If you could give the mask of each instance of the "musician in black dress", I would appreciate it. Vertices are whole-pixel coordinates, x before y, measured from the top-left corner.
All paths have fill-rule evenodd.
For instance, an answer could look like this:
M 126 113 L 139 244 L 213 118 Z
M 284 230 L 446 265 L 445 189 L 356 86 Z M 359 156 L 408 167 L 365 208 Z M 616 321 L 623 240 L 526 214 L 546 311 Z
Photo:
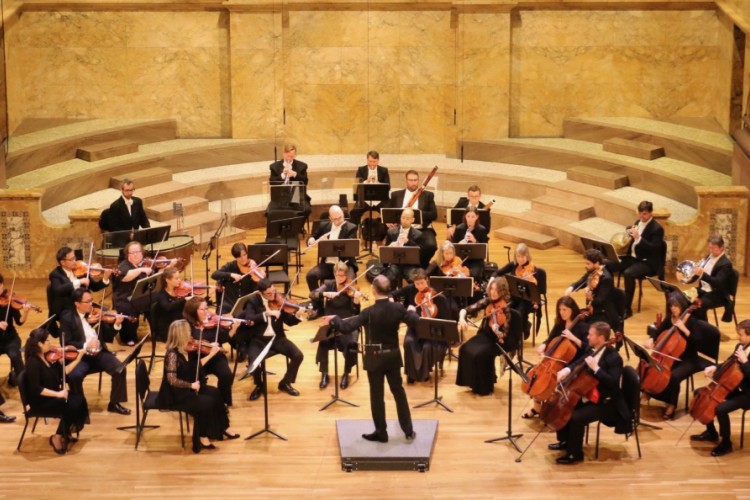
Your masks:
M 406 189 L 391 192 L 390 208 L 405 208 L 409 207 L 416 210 L 420 210 L 421 214 L 421 224 L 415 227 L 422 233 L 420 243 L 420 264 L 422 268 L 426 267 L 437 249 L 436 233 L 432 227 L 432 223 L 437 219 L 437 210 L 433 192 L 425 190 L 417 197 L 420 185 L 419 180 L 419 173 L 414 170 L 410 170 L 405 173 Z M 417 198 L 412 202 L 415 197 Z
M 586 272 L 582 277 L 567 288 L 564 295 L 568 296 L 576 290 L 585 287 L 587 306 L 591 306 L 592 312 L 589 322 L 606 321 L 614 330 L 620 330 L 622 322 L 618 310 L 614 285 L 611 273 L 607 270 L 603 263 L 603 257 L 600 251 L 595 249 L 589 249 L 584 254 L 584 265 Z
M 161 289 L 154 296 L 154 300 L 152 324 L 154 325 L 154 332 L 156 340 L 163 342 L 166 341 L 169 328 L 173 321 L 183 319 L 183 311 L 186 301 L 186 297 L 177 295 L 183 281 L 182 275 L 178 268 L 168 267 L 163 270 L 160 278 L 161 284 Z
M 186 302 L 183 312 L 183 316 L 190 326 L 192 336 L 195 340 L 220 345 L 229 341 L 236 331 L 234 323 L 229 331 L 220 325 L 208 326 L 210 315 L 205 297 L 193 297 Z M 226 405 L 232 407 L 232 393 L 233 375 L 226 356 L 223 352 L 219 352 L 203 365 L 206 373 L 215 375 L 218 380 L 218 388 Z
M 31 304 L 28 303 L 21 305 L 20 309 L 14 308 L 10 300 L 10 289 L 5 288 L 3 275 L 0 273 L 0 297 L 8 301 L 7 305 L 0 305 L 0 355 L 5 354 L 9 357 L 11 368 L 11 374 L 9 375 L 8 382 L 10 386 L 16 386 L 16 377 L 24 368 L 21 352 L 21 341 L 17 331 L 16 326 L 20 326 L 24 324 L 27 319 Z M 2 415 L 0 415 L 0 422 L 2 422 Z
M 632 422 L 620 386 L 623 368 L 623 361 L 618 352 L 606 344 L 613 332 L 606 322 L 594 322 L 589 327 L 588 336 L 589 352 L 567 367 L 559 371 L 557 377 L 558 383 L 562 383 L 573 372 L 575 377 L 581 368 L 598 379 L 598 386 L 583 399 L 573 411 L 569 422 L 557 432 L 558 443 L 549 444 L 549 449 L 564 451 L 566 453 L 555 461 L 559 464 L 573 464 L 583 460 L 583 442 L 586 425 L 598 421 L 615 423 L 615 432 L 622 434 L 632 432 Z
M 212 344 L 210 352 L 202 357 L 195 350 L 189 351 L 188 346 L 191 336 L 191 326 L 184 320 L 177 320 L 169 326 L 163 376 L 158 395 L 159 405 L 173 409 L 184 411 L 194 417 L 192 441 L 192 451 L 197 454 L 203 449 L 216 449 L 210 440 L 236 439 L 240 436 L 230 426 L 228 412 L 221 393 L 216 387 L 207 385 L 207 375 L 203 367 L 221 353 L 218 344 Z
M 353 286 L 342 291 L 351 281 L 349 275 L 349 269 L 345 262 L 341 261 L 335 264 L 334 279 L 325 281 L 322 285 L 310 293 L 310 299 L 318 301 L 325 299 L 324 315 L 336 315 L 342 318 L 347 318 L 360 313 L 360 302 L 364 296 Z M 328 366 L 329 362 L 329 351 L 335 348 L 344 353 L 345 363 L 340 385 L 342 389 L 347 389 L 349 382 L 349 375 L 352 367 L 356 365 L 358 349 L 357 332 L 339 335 L 335 339 L 323 340 L 318 343 L 316 358 L 321 374 L 320 389 L 326 388 L 329 382 Z
M 488 229 L 479 223 L 479 216 L 476 207 L 467 207 L 461 224 L 457 225 L 449 238 L 452 243 L 457 244 L 465 244 L 482 243 L 487 244 L 489 241 Z M 464 264 L 470 269 L 471 275 L 477 283 L 483 282 L 485 263 L 483 259 L 467 259 Z
M 708 247 L 709 253 L 703 261 L 693 270 L 694 274 L 693 281 L 698 280 L 698 297 L 701 301 L 701 307 L 692 315 L 698 319 L 707 320 L 707 311 L 719 307 L 725 307 L 722 321 L 731 323 L 733 315 L 732 304 L 730 300 L 731 284 L 733 277 L 733 264 L 725 252 L 725 244 L 723 238 L 717 234 L 708 238 Z
M 422 244 L 422 232 L 417 229 L 413 226 L 414 218 L 414 213 L 412 209 L 407 208 L 402 211 L 400 218 L 400 225 L 387 230 L 385 242 L 386 246 L 399 247 L 407 246 L 418 247 Z M 399 265 L 391 263 L 384 272 L 391 282 L 391 287 L 395 289 L 400 285 L 402 279 L 410 277 L 411 273 L 417 266 L 409 264 L 407 265 Z
M 514 260 L 499 269 L 493 274 L 491 279 L 509 274 L 528 281 L 536 285 L 538 283 L 536 275 L 536 268 L 532 261 L 530 250 L 525 243 L 520 243 L 515 247 Z M 524 339 L 527 339 L 530 333 L 531 323 L 527 317 L 533 312 L 541 319 L 541 312 L 539 305 L 520 297 L 512 296 L 510 306 L 514 309 L 518 310 L 524 322 Z
M 137 318 L 139 313 L 130 301 L 130 297 L 135 289 L 137 281 L 150 276 L 155 270 L 149 266 L 142 266 L 144 259 L 143 250 L 140 243 L 136 241 L 131 241 L 124 247 L 125 259 L 117 265 L 120 274 L 115 277 L 113 299 L 115 309 L 120 313 Z M 120 335 L 121 341 L 129 346 L 133 346 L 137 340 L 137 333 L 139 321 L 124 323 Z
M 725 455 L 733 451 L 731 439 L 730 413 L 739 409 L 745 410 L 750 409 L 750 364 L 747 360 L 750 356 L 750 320 L 743 320 L 738 325 L 737 330 L 739 343 L 734 348 L 733 356 L 737 361 L 744 378 L 739 386 L 727 396 L 725 400 L 716 407 L 716 418 L 719 423 L 719 431 L 717 432 L 714 422 L 710 422 L 703 433 L 691 436 L 691 441 L 716 441 L 721 437 L 721 442 L 712 450 L 711 455 L 716 457 Z M 714 377 L 719 366 L 712 365 L 704 369 L 705 376 L 710 379 Z
M 251 269 L 251 259 L 249 259 L 247 246 L 241 242 L 237 242 L 231 246 L 231 253 L 234 259 L 212 273 L 211 279 L 216 280 L 223 289 L 223 299 L 217 298 L 217 302 L 221 304 L 221 314 L 231 311 L 238 299 L 257 290 L 256 281 L 260 279 L 258 274 L 246 274 Z M 243 272 L 244 268 L 248 270 Z
M 241 326 L 242 329 L 249 328 L 250 343 L 249 348 L 248 361 L 252 362 L 261 352 L 273 337 L 273 344 L 267 357 L 277 354 L 282 354 L 289 359 L 287 370 L 278 385 L 278 389 L 292 396 L 299 396 L 299 392 L 292 385 L 296 380 L 299 368 L 304 358 L 302 351 L 286 336 L 283 325 L 294 326 L 300 323 L 299 315 L 303 314 L 301 310 L 293 314 L 274 304 L 281 304 L 284 297 L 277 292 L 274 285 L 267 279 L 258 281 L 258 290 L 260 294 L 254 296 L 249 299 L 245 309 L 238 317 L 254 322 L 251 327 Z M 259 366 L 253 373 L 255 387 L 249 396 L 249 400 L 257 400 L 263 392 L 261 373 Z
M 52 363 L 48 362 L 45 356 L 50 350 L 49 333 L 42 327 L 32 330 L 25 344 L 24 351 L 26 363 L 25 384 L 31 410 L 62 414 L 55 434 L 50 437 L 49 441 L 51 446 L 56 453 L 61 455 L 66 453 L 70 443 L 77 441 L 76 435 L 83 429 L 89 414 L 86 400 L 83 394 L 70 392 L 62 384 L 62 360 Z M 65 362 L 66 373 L 70 373 L 82 359 L 83 350 L 79 350 L 77 359 Z
M 412 283 L 399 289 L 394 290 L 390 295 L 395 301 L 402 301 L 409 311 L 414 311 L 422 317 L 431 317 L 447 320 L 452 319 L 451 308 L 449 299 L 443 295 L 436 296 L 436 292 L 429 285 L 429 278 L 424 270 L 418 268 L 412 272 L 411 277 Z M 418 338 L 416 328 L 409 326 L 404 337 L 404 368 L 408 385 L 417 382 L 428 381 L 436 358 L 441 367 L 448 347 L 446 342 L 432 341 Z M 431 316 L 433 306 L 436 310 L 436 316 Z M 417 303 L 417 295 L 425 303 Z M 424 301 L 429 297 L 429 303 Z
M 522 328 L 520 317 L 512 314 L 509 304 L 510 297 L 506 280 L 501 277 L 492 281 L 488 286 L 487 297 L 460 311 L 459 316 L 459 329 L 464 332 L 468 327 L 466 318 L 483 310 L 485 314 L 476 335 L 460 346 L 456 385 L 470 387 L 473 393 L 485 396 L 493 393 L 496 380 L 495 358 L 502 353 L 497 347 L 498 343 L 511 357 L 519 347 L 522 337 Z
M 402 360 L 399 347 L 398 330 L 402 322 L 412 327 L 416 327 L 419 317 L 414 311 L 409 311 L 401 304 L 389 301 L 389 280 L 381 275 L 374 278 L 371 289 L 375 299 L 375 304 L 354 317 L 343 319 L 336 316 L 324 318 L 323 324 L 330 324 L 339 331 L 352 332 L 364 326 L 366 343 L 365 350 L 364 367 L 368 374 L 371 410 L 375 428 L 374 432 L 361 435 L 367 441 L 388 442 L 388 437 L 384 396 L 384 384 L 386 379 L 396 402 L 399 424 L 408 442 L 412 441 L 416 435 L 413 428 L 409 406 L 401 377 Z
M 685 339 L 686 345 L 685 349 L 679 357 L 679 361 L 675 361 L 671 368 L 669 384 L 665 390 L 658 394 L 644 394 L 646 403 L 649 396 L 667 404 L 664 414 L 664 420 L 671 420 L 674 416 L 679 396 L 681 383 L 695 373 L 702 371 L 712 363 L 698 355 L 701 342 L 701 320 L 696 320 L 690 312 L 683 315 L 688 306 L 687 300 L 682 292 L 673 292 L 668 298 L 668 303 L 670 314 L 662 323 L 660 329 L 653 331 L 651 336 L 644 343 L 644 348 L 660 350 L 655 346 L 658 336 L 674 328 L 673 335 L 680 335 Z

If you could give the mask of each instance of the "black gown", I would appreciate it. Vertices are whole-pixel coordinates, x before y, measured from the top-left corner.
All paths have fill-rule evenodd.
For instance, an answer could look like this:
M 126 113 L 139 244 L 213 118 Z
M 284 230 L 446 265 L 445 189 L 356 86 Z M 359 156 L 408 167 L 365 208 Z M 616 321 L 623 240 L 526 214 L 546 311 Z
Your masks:
M 177 320 L 183 319 L 183 311 L 186 300 L 182 297 L 175 297 L 169 294 L 164 290 L 160 290 L 154 297 L 155 304 L 153 310 L 152 324 L 155 332 L 155 339 L 162 342 L 166 341 L 169 329 L 171 323 Z
M 328 339 L 319 342 L 316 354 L 316 359 L 321 373 L 328 373 L 328 351 L 334 348 L 334 344 L 338 351 L 344 353 L 345 364 L 343 373 L 349 373 L 351 368 L 357 364 L 358 342 L 358 331 L 343 333 L 333 339 Z M 343 319 L 348 318 L 360 312 L 360 305 L 354 303 L 352 298 L 346 292 L 333 299 L 325 299 L 324 315 L 336 315 Z M 335 279 L 325 281 L 322 285 L 310 293 L 310 298 L 314 300 L 322 300 L 324 292 L 338 292 L 337 285 Z

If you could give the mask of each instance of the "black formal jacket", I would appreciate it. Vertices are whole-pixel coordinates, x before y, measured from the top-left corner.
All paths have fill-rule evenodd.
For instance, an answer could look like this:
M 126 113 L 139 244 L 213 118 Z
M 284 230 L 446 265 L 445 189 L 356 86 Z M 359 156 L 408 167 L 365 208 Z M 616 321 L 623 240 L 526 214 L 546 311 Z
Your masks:
M 453 208 L 464 208 L 468 207 L 469 203 L 469 201 L 468 197 L 463 196 L 465 197 L 460 197 L 459 199 Z M 484 203 L 480 201 L 478 207 L 479 209 L 483 209 L 485 208 L 485 204 Z
M 122 196 L 121 196 L 111 204 L 108 213 L 108 227 L 110 231 L 116 231 L 137 230 L 140 228 L 149 228 L 150 224 L 144 209 L 142 200 L 136 197 L 132 197 L 133 202 L 130 213 Z
M 75 308 L 63 310 L 60 314 L 60 329 L 61 339 L 64 339 L 65 345 L 72 345 L 81 350 L 86 342 L 86 338 L 81 320 Z M 100 342 L 102 351 L 108 351 L 106 343 L 102 339 Z
M 488 243 L 489 237 L 488 230 L 481 224 L 477 223 L 473 231 L 471 232 L 476 239 L 477 243 Z M 464 223 L 462 223 L 456 226 L 453 236 L 450 241 L 455 244 L 461 242 L 466 234 L 468 226 Z
M 423 228 L 426 228 L 432 224 L 437 218 L 437 210 L 434 198 L 434 193 L 425 189 L 420 196 L 418 202 L 418 207 L 421 213 L 422 219 L 422 224 Z M 401 208 L 404 201 L 405 193 L 406 189 L 404 189 L 391 192 L 390 207 L 393 208 Z
M 348 221 L 345 221 L 337 239 L 357 239 L 357 225 Z M 331 231 L 332 223 L 330 220 L 324 220 L 319 225 L 317 230 L 312 235 L 313 238 L 317 240 L 325 234 Z M 358 268 L 356 264 L 356 257 L 351 257 L 346 260 L 347 265 L 356 271 Z M 322 263 L 323 259 L 320 258 L 317 260 Z
M 211 278 L 219 283 L 223 288 L 223 298 L 216 300 L 221 304 L 221 310 L 222 314 L 231 310 L 239 298 L 253 292 L 257 289 L 256 282 L 248 275 L 236 283 L 230 275 L 234 273 L 240 275 L 244 274 L 235 260 L 227 263 L 212 273 Z
M 390 184 L 389 172 L 387 168 L 383 166 L 378 165 L 376 169 L 377 171 L 377 182 L 384 184 Z M 361 182 L 367 179 L 369 174 L 367 165 L 363 165 L 365 166 L 358 167 L 355 177 Z
M 271 337 L 262 337 L 267 327 L 267 319 L 272 322 L 272 328 L 276 335 L 280 337 L 285 337 L 284 325 L 291 326 L 297 325 L 301 321 L 294 315 L 282 310 L 281 314 L 279 318 L 266 318 L 264 313 L 266 312 L 261 294 L 257 294 L 248 300 L 245 310 L 238 314 L 238 318 L 249 320 L 254 322 L 253 326 L 249 327 L 249 333 L 252 338 L 256 338 L 268 340 Z M 248 328 L 244 325 L 239 328 Z
M 161 341 L 166 341 L 169 329 L 171 323 L 177 320 L 183 319 L 183 311 L 186 303 L 186 299 L 182 297 L 174 297 L 170 295 L 163 289 L 154 295 L 153 315 L 151 318 L 151 323 L 155 339 Z
M 72 297 L 75 289 L 71 280 L 70 280 L 61 266 L 57 266 L 49 275 L 49 283 L 48 304 L 50 315 L 54 314 L 59 315 L 61 311 L 74 307 L 74 302 Z M 94 292 L 99 291 L 109 286 L 102 281 L 96 281 L 92 279 L 90 283 L 89 291 Z
M 420 246 L 422 234 L 421 231 L 417 230 L 412 226 L 409 230 L 406 244 L 403 246 Z M 388 245 L 398 240 L 398 237 L 401 230 L 401 226 L 399 224 L 397 227 L 388 229 L 385 240 L 385 244 Z
M 664 239 L 664 231 L 661 225 L 654 219 L 652 219 L 646 226 L 637 245 L 635 245 L 635 254 L 637 260 L 646 262 L 649 266 L 655 275 L 663 263 L 661 261 L 661 249 Z M 635 243 L 633 241 L 626 251 L 629 256 L 632 248 Z M 639 221 L 635 221 L 634 226 L 638 224 Z
M 729 300 L 730 291 L 730 287 L 732 279 L 732 271 L 733 267 L 729 258 L 724 253 L 717 261 L 709 275 L 705 273 L 699 278 L 696 276 L 693 280 L 705 281 L 711 286 L 712 292 L 722 297 L 726 300 Z
M 290 180 L 290 182 L 300 182 L 307 186 L 308 182 L 308 165 L 305 163 L 295 159 L 292 163 L 292 170 L 297 173 L 297 176 Z M 270 182 L 275 183 L 281 183 L 285 180 L 282 178 L 283 166 L 283 160 L 279 160 L 269 165 L 270 173 Z M 305 197 L 308 205 L 311 200 L 310 196 L 306 193 Z
M 615 329 L 620 322 L 619 317 L 618 306 L 615 301 L 614 283 L 610 272 L 602 265 L 603 273 L 599 280 L 598 286 L 593 291 L 593 299 L 591 303 L 593 307 L 592 322 L 598 320 L 597 316 L 601 317 L 605 316 L 608 323 Z M 585 284 L 590 273 L 586 273 L 578 280 L 570 285 L 573 289 L 580 287 L 585 288 Z

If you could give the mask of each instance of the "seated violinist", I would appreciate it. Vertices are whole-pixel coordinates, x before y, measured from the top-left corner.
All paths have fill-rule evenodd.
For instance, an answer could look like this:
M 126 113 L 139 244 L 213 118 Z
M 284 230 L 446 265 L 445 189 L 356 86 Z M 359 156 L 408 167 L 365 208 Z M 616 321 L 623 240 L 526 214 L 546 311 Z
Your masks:
M 473 393 L 480 395 L 488 395 L 493 393 L 497 378 L 494 359 L 502 353 L 496 346 L 500 346 L 512 357 L 521 342 L 522 328 L 517 315 L 513 315 L 509 306 L 510 297 L 506 280 L 502 277 L 492 281 L 488 286 L 487 297 L 459 312 L 459 330 L 466 331 L 468 327 L 467 316 L 484 310 L 484 316 L 476 335 L 460 346 L 456 385 L 470 387 Z
M 620 381 L 623 369 L 623 361 L 618 352 L 609 345 L 611 330 L 606 322 L 596 322 L 590 325 L 587 338 L 589 346 L 588 353 L 557 373 L 558 384 L 570 377 L 577 377 L 583 373 L 595 377 L 599 384 L 578 403 L 566 425 L 557 431 L 558 442 L 547 446 L 552 450 L 565 451 L 565 454 L 555 460 L 559 464 L 572 464 L 583 461 L 583 442 L 586 425 L 598 421 L 615 423 L 615 431 L 622 434 L 632 432 L 632 421 L 620 388 Z
M 182 319 L 187 295 L 183 294 L 182 289 L 182 285 L 183 281 L 181 272 L 177 268 L 171 267 L 167 267 L 162 272 L 160 277 L 161 289 L 153 297 L 154 303 L 151 323 L 154 330 L 155 339 L 162 342 L 166 341 L 169 327 L 174 321 Z
M 325 281 L 322 285 L 310 293 L 310 298 L 315 301 L 325 301 L 324 315 L 336 315 L 344 319 L 360 313 L 360 301 L 364 298 L 349 276 L 350 271 L 345 262 L 341 261 L 334 265 L 334 279 Z M 328 367 L 328 351 L 335 348 L 344 354 L 345 361 L 344 370 L 339 387 L 345 390 L 348 386 L 351 368 L 357 364 L 357 332 L 351 332 L 346 334 L 342 334 L 332 339 L 319 341 L 317 351 L 316 358 L 321 374 L 320 388 L 324 389 L 328 384 L 329 380 Z
M 488 229 L 479 223 L 479 216 L 476 208 L 472 207 L 467 207 L 464 215 L 463 222 L 454 228 L 455 230 L 449 238 L 452 243 L 456 244 L 489 243 Z M 470 270 L 471 275 L 475 280 L 475 282 L 481 282 L 483 279 L 485 264 L 483 259 L 468 259 L 465 263 Z
M 68 380 L 71 392 L 75 394 L 83 394 L 83 380 L 90 373 L 106 372 L 111 378 L 111 389 L 107 411 L 124 415 L 129 415 L 131 411 L 120 404 L 127 401 L 126 367 L 114 354 L 107 349 L 106 343 L 100 340 L 99 335 L 94 327 L 102 323 L 104 319 L 102 309 L 93 310 L 93 299 L 91 293 L 85 289 L 78 289 L 73 293 L 74 307 L 63 311 L 60 315 L 60 334 L 66 346 L 71 345 L 84 350 L 85 355 L 70 373 Z M 125 319 L 120 313 L 114 317 L 114 328 L 119 331 Z M 106 317 L 112 319 L 114 312 L 108 312 Z
M 192 451 L 197 454 L 203 449 L 216 449 L 210 440 L 235 439 L 240 437 L 230 426 L 228 412 L 220 391 L 215 387 L 207 385 L 207 376 L 203 367 L 215 357 L 221 353 L 218 344 L 211 344 L 211 351 L 201 358 L 198 349 L 192 350 L 191 346 L 196 346 L 191 340 L 191 326 L 184 320 L 177 320 L 170 325 L 167 339 L 163 378 L 158 395 L 159 405 L 184 411 L 194 417 L 192 441 L 193 441 Z M 196 365 L 200 361 L 200 368 Z
M 258 356 L 269 341 L 273 339 L 273 344 L 267 357 L 277 354 L 282 354 L 289 359 L 287 370 L 278 386 L 279 390 L 298 397 L 299 393 L 292 385 L 295 381 L 304 356 L 302 352 L 285 334 L 284 325 L 293 326 L 300 323 L 301 308 L 296 305 L 289 305 L 285 297 L 277 292 L 273 284 L 267 278 L 258 282 L 259 295 L 254 296 L 248 300 L 245 311 L 240 315 L 246 320 L 252 321 L 254 325 L 241 329 L 249 328 L 249 335 L 250 341 L 248 359 L 251 362 Z M 253 372 L 253 376 L 256 386 L 250 395 L 249 400 L 257 400 L 263 392 L 260 367 Z
M 523 243 L 519 243 L 515 249 L 514 256 L 514 260 L 510 262 L 495 272 L 491 279 L 508 274 L 512 275 L 531 282 L 537 285 L 536 268 L 532 261 L 530 251 L 527 245 Z M 524 321 L 524 339 L 527 339 L 530 333 L 531 324 L 527 317 L 533 312 L 540 318 L 541 312 L 539 305 L 528 300 L 514 296 L 511 300 L 511 307 L 519 311 Z
M 232 309 L 239 298 L 253 292 L 257 289 L 256 282 L 264 277 L 263 270 L 256 267 L 257 263 L 248 257 L 248 250 L 245 243 L 237 242 L 231 246 L 231 253 L 234 259 L 212 273 L 211 279 L 216 280 L 223 290 L 223 298 L 217 298 L 217 303 L 221 304 L 221 314 L 226 313 Z
M 681 354 L 673 353 L 679 360 L 670 360 L 672 366 L 669 375 L 668 384 L 664 390 L 658 393 L 650 393 L 644 389 L 643 402 L 648 402 L 649 396 L 667 404 L 664 414 L 664 420 L 671 420 L 674 416 L 679 396 L 681 383 L 695 373 L 702 371 L 711 364 L 699 355 L 700 345 L 700 320 L 695 319 L 691 313 L 696 307 L 689 308 L 686 297 L 680 292 L 673 292 L 668 298 L 668 303 L 670 314 L 661 325 L 660 329 L 644 343 L 644 347 L 654 350 L 654 355 L 661 354 L 669 355 L 671 353 L 664 352 L 671 335 L 680 335 L 683 339 L 678 343 L 685 348 Z M 642 387 L 647 382 L 642 379 Z M 647 378 L 642 374 L 642 378 Z
M 588 313 L 584 311 L 583 316 L 575 300 L 570 297 L 563 296 L 558 299 L 556 306 L 556 316 L 554 325 L 547 339 L 536 347 L 537 352 L 544 357 L 546 352 L 556 339 L 563 338 L 573 343 L 576 349 L 576 353 L 570 363 L 574 363 L 587 351 L 588 345 L 587 339 L 588 327 L 588 323 L 584 320 Z M 522 418 L 528 419 L 540 414 L 541 408 L 541 402 L 535 399 L 532 408 L 529 412 L 522 414 Z
M 704 372 L 707 378 L 716 380 L 722 372 L 729 372 L 726 368 L 730 361 L 736 360 L 741 373 L 742 379 L 737 388 L 732 391 L 715 409 L 716 417 L 719 423 L 719 433 L 717 431 L 713 420 L 707 424 L 704 432 L 690 437 L 691 441 L 717 441 L 721 436 L 721 442 L 712 450 L 711 455 L 716 457 L 725 455 L 733 451 L 729 414 L 737 409 L 750 410 L 750 364 L 748 360 L 750 356 L 750 320 L 743 320 L 738 324 L 737 331 L 739 343 L 735 346 L 734 351 L 730 358 L 721 365 L 713 365 L 705 368 Z M 725 369 L 719 371 L 720 367 Z
M 28 302 L 23 304 L 11 302 L 11 290 L 5 287 L 3 275 L 0 273 L 0 355 L 6 354 L 10 361 L 12 371 L 8 379 L 8 383 L 11 387 L 16 385 L 16 376 L 23 371 L 24 367 L 21 352 L 21 341 L 17 331 L 16 326 L 20 326 L 25 323 L 32 305 Z M 0 424 L 4 421 L 4 415 L 0 411 Z M 14 291 L 12 296 L 16 297 L 17 293 Z M 2 401 L 0 398 L 0 405 Z
M 456 277 L 464 278 L 469 277 L 469 269 L 465 266 L 460 257 L 456 256 L 454 244 L 446 240 L 441 245 L 436 257 L 424 271 L 428 276 L 435 275 L 439 276 Z
M 417 268 L 411 274 L 411 284 L 391 292 L 391 297 L 397 301 L 403 299 L 403 304 L 407 307 L 407 311 L 414 311 L 422 317 L 435 318 L 448 320 L 452 318 L 450 302 L 446 296 L 438 293 L 429 286 L 429 277 L 423 269 Z M 441 367 L 447 351 L 448 345 L 444 342 L 434 342 L 417 337 L 416 327 L 408 326 L 404 340 L 404 369 L 408 384 L 412 384 L 416 381 L 422 382 L 428 380 L 436 358 Z
M 49 339 L 49 334 L 45 328 L 40 327 L 32 330 L 26 342 L 24 350 L 26 362 L 25 383 L 29 400 L 28 404 L 33 411 L 56 413 L 62 415 L 55 434 L 49 437 L 50 445 L 57 454 L 62 455 L 66 453 L 70 444 L 78 441 L 76 436 L 83 428 L 89 416 L 87 401 L 82 393 L 70 391 L 63 384 L 63 359 L 58 355 L 53 355 Z M 82 359 L 84 350 L 73 351 L 76 357 L 65 362 L 65 373 L 70 373 Z
M 214 344 L 218 346 L 230 340 L 236 332 L 237 323 L 225 324 L 218 321 L 216 317 L 209 312 L 208 306 L 205 298 L 194 296 L 186 302 L 183 312 L 183 318 L 190 324 L 192 338 L 203 344 Z M 202 364 L 207 374 L 214 374 L 218 380 L 218 387 L 224 402 L 227 406 L 232 406 L 232 395 L 233 373 L 229 366 L 225 352 L 221 351 L 211 357 L 209 361 Z

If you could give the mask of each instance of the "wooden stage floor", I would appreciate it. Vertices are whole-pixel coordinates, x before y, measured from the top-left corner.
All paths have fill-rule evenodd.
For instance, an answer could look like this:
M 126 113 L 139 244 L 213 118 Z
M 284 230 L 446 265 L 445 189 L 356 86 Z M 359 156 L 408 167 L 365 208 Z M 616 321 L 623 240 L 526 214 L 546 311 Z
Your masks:
M 667 496 L 730 498 L 750 497 L 750 442 L 745 450 L 739 450 L 740 411 L 731 416 L 735 453 L 712 459 L 709 444 L 692 445 L 687 436 L 704 430 L 681 411 L 676 421 L 661 421 L 662 406 L 656 402 L 642 409 L 643 421 L 661 426 L 662 430 L 640 429 L 643 458 L 638 460 L 634 438 L 628 441 L 603 426 L 599 460 L 594 460 L 593 435 L 583 463 L 573 466 L 558 466 L 553 462 L 559 453 L 546 450 L 556 437 L 544 429 L 521 463 L 514 462 L 518 454 L 508 443 L 484 444 L 484 440 L 506 434 L 508 394 L 507 374 L 500 379 L 492 396 L 479 397 L 455 385 L 456 363 L 448 364 L 439 386 L 445 402 L 456 411 L 450 414 L 437 406 L 411 410 L 414 419 L 439 419 L 439 429 L 429 472 L 341 472 L 335 425 L 337 419 L 370 419 L 367 378 L 364 371 L 341 396 L 360 405 L 359 409 L 337 403 L 324 412 L 318 410 L 331 398 L 332 388 L 319 390 L 319 374 L 314 362 L 315 346 L 309 342 L 316 328 L 315 321 L 292 328 L 288 334 L 306 354 L 296 385 L 302 396 L 294 398 L 275 389 L 281 375 L 269 376 L 270 427 L 289 438 L 288 443 L 267 435 L 250 441 L 240 440 L 217 443 L 218 449 L 196 455 L 180 447 L 177 415 L 152 412 L 148 422 L 162 427 L 146 431 L 138 451 L 134 451 L 135 433 L 114 428 L 134 424 L 135 415 L 127 417 L 106 413 L 110 382 L 105 374 L 102 393 L 96 393 L 98 377 L 90 376 L 85 385 L 92 421 L 68 456 L 54 455 L 47 441 L 57 422 L 39 423 L 35 434 L 27 433 L 21 453 L 15 449 L 23 427 L 17 390 L 7 385 L 8 357 L 0 357 L 0 390 L 7 400 L 1 410 L 18 418 L 17 423 L 0 425 L 3 485 L 0 496 L 12 498 L 72 497 L 95 498 L 191 497 L 324 498 L 566 498 L 574 496 L 632 498 Z M 548 271 L 551 307 L 565 288 L 583 273 L 583 260 L 578 254 L 560 247 L 531 253 L 536 263 Z M 231 424 L 245 437 L 263 428 L 263 401 L 248 402 L 252 381 L 235 382 Z M 637 341 L 645 340 L 645 327 L 662 307 L 662 297 L 649 285 L 645 284 L 642 311 L 626 322 L 626 333 Z M 540 422 L 520 419 L 528 401 L 516 379 L 513 394 L 513 431 L 523 433 L 519 445 L 525 448 L 542 428 Z M 44 304 L 44 281 L 19 281 L 16 289 L 33 303 Z M 408 401 L 413 405 L 433 398 L 432 382 L 407 386 Z M 737 317 L 750 318 L 750 285 L 742 278 L 738 298 Z M 721 343 L 722 360 L 730 353 L 736 338 L 732 325 L 721 323 L 722 332 L 729 338 Z M 491 240 L 491 260 L 503 264 L 506 260 L 505 241 Z M 129 406 L 135 410 L 133 369 L 128 370 Z M 270 371 L 283 374 L 283 358 L 277 357 L 268 362 Z M 27 326 L 21 329 L 22 338 L 42 319 L 32 313 Z M 395 418 L 394 402 L 386 390 L 388 419 Z M 152 386 L 159 387 L 162 366 L 155 367 Z M 526 351 L 528 360 L 538 360 L 529 340 Z M 252 231 L 246 242 L 262 240 L 261 231 Z M 228 245 L 221 248 L 222 262 L 231 259 Z M 293 291 L 307 294 L 303 278 Z M 310 252 L 304 260 L 308 270 L 316 252 Z M 115 344 L 122 358 L 128 349 Z M 702 375 L 696 375 L 696 386 L 704 383 Z M 203 266 L 196 253 L 196 270 Z M 8 285 L 12 276 L 3 271 Z

